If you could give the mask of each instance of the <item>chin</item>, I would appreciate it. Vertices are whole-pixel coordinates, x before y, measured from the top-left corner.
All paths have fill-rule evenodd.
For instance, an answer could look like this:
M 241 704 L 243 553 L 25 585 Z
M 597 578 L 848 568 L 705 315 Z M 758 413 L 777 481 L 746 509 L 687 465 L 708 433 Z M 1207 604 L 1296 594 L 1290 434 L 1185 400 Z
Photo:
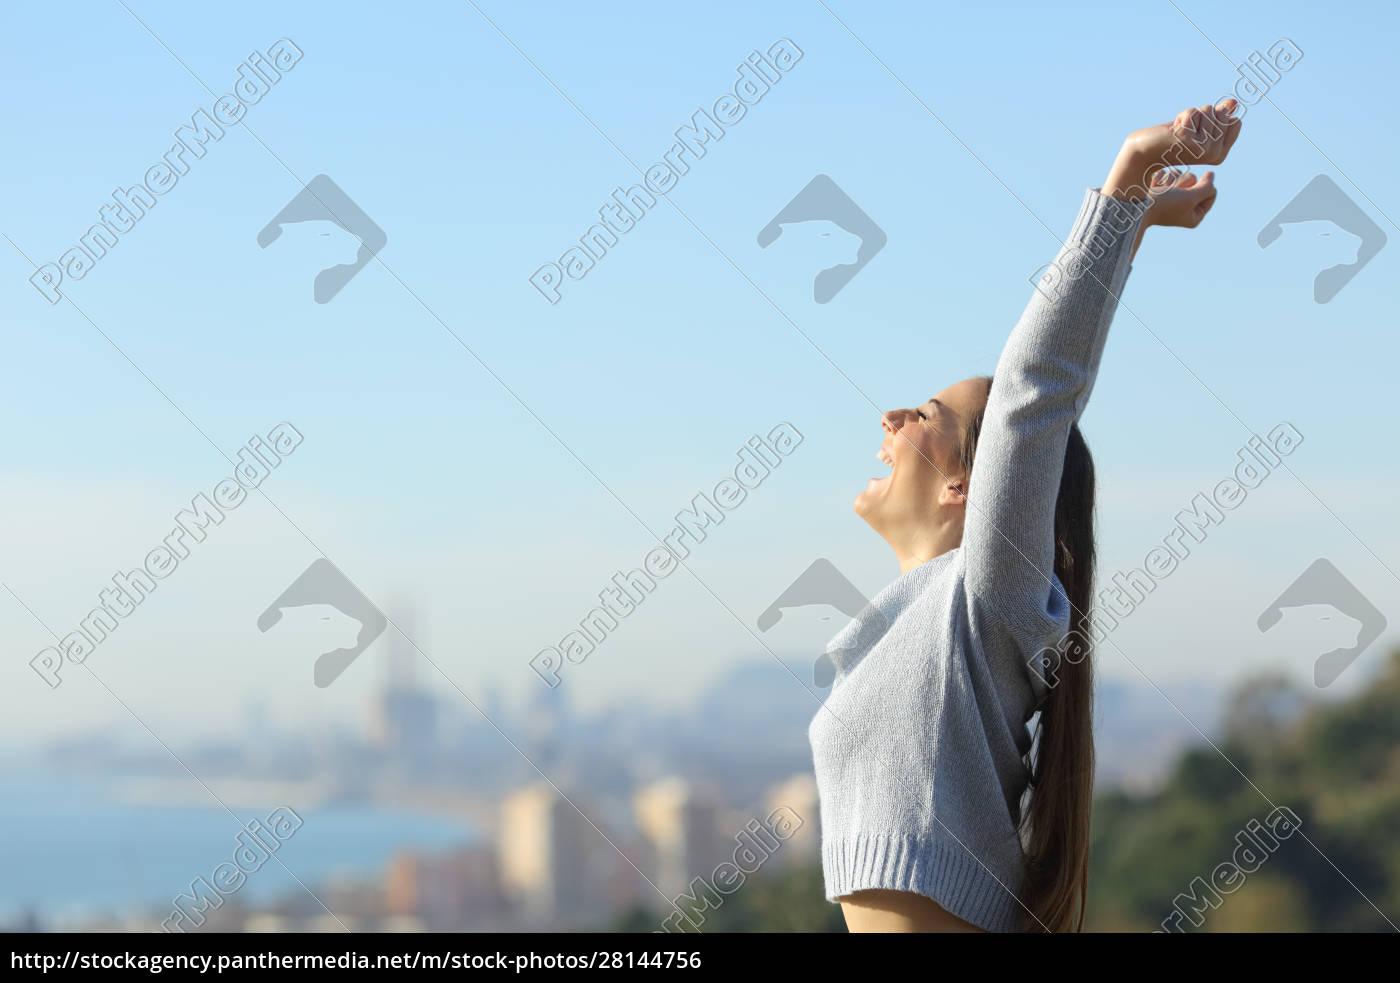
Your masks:
M 855 498 L 853 504 L 854 511 L 868 522 L 872 521 L 873 517 L 889 490 L 889 478 L 871 478 L 866 487 Z
M 879 509 L 879 502 L 875 500 L 866 492 L 862 492 L 853 501 L 853 511 L 873 528 L 876 526 Z

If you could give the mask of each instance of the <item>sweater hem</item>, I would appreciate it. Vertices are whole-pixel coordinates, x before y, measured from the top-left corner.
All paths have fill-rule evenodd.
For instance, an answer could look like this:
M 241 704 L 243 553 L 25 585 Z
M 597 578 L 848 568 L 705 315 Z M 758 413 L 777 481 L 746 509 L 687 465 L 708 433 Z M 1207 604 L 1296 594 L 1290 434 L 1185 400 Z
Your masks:
M 1019 929 L 1023 909 L 1014 892 L 1020 888 L 1020 871 L 1011 880 L 999 878 L 964 847 L 929 838 L 888 834 L 862 834 L 822 843 L 822 861 L 826 898 L 834 902 L 857 891 L 877 889 L 912 892 L 932 899 L 956 917 L 992 932 L 1013 932 Z

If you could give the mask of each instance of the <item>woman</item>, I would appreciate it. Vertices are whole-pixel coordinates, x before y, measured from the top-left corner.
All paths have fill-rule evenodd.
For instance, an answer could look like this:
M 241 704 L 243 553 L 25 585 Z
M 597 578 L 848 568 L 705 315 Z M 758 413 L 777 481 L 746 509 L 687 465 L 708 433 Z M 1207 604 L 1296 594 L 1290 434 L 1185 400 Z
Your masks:
M 1183 111 L 1173 122 L 1136 131 L 1125 142 L 1102 188 L 1089 190 L 1064 248 L 1012 333 L 992 378 L 964 379 L 917 407 L 883 413 L 880 457 L 892 470 L 858 496 L 854 508 L 895 551 L 902 573 L 828 648 L 841 663 L 832 693 L 809 727 L 821 803 L 823 869 L 828 899 L 839 901 L 851 931 L 1073 930 L 1083 927 L 1092 785 L 1091 667 L 1086 644 L 1058 645 L 1089 613 L 1094 558 L 1092 461 L 1076 423 L 1089 396 L 1114 310 L 1144 230 L 1153 225 L 1195 228 L 1215 202 L 1213 171 L 1197 180 L 1164 164 L 1223 162 L 1240 131 L 1235 99 Z

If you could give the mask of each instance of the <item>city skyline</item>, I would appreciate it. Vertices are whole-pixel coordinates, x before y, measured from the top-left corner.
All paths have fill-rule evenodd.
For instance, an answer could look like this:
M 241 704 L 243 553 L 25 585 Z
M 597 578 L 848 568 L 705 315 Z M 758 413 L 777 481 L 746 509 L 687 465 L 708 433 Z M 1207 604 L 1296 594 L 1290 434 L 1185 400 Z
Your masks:
M 241 888 L 254 925 L 335 927 L 318 906 L 260 896 L 298 853 L 349 918 L 420 928 L 434 906 L 491 924 L 592 926 L 569 915 L 596 896 L 618 911 L 712 875 L 749 819 L 811 809 L 809 723 L 826 708 L 825 646 L 900 574 L 900 560 L 851 506 L 872 475 L 884 475 L 882 413 L 994 368 L 1028 300 L 1073 273 L 1042 275 L 1129 132 L 1234 92 L 1248 133 L 1218 175 L 1220 195 L 1199 235 L 1153 229 L 1135 255 L 1081 424 L 1095 461 L 1097 781 L 1108 796 L 1157 795 L 1191 749 L 1226 732 L 1238 688 L 1281 676 L 1299 687 L 1288 719 L 1368 693 L 1400 638 L 1400 533 L 1391 502 L 1400 466 L 1386 443 L 1399 345 L 1390 295 L 1400 257 L 1389 167 L 1400 111 L 1384 94 L 1394 59 L 1348 18 L 1298 0 L 1230 6 L 859 5 L 808 1 L 598 10 L 551 0 L 525 7 L 491 0 L 400 11 L 252 0 L 230 15 L 167 0 L 57 8 L 17 5 L 2 14 L 8 128 L 0 299 L 9 351 L 0 364 L 0 530 L 0 766 L 60 834 L 11 805 L 12 910 L 86 890 L 104 906 L 244 873 L 221 826 L 282 806 L 310 817 Z M 1400 7 L 1366 2 L 1358 15 L 1376 39 L 1400 29 Z M 812 857 L 815 816 L 774 857 Z M 141 837 L 164 840 L 190 869 L 176 876 Z M 82 856 L 87 884 L 43 877 Z M 365 846 L 343 879 L 335 855 Z

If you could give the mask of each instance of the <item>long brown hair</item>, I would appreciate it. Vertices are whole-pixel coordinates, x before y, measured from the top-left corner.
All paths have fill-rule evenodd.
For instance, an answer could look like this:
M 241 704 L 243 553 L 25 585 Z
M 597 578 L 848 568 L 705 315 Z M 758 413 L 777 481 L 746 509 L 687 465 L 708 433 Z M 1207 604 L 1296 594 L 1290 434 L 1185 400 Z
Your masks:
M 1083 927 L 1087 894 L 1091 806 L 1094 766 L 1092 723 L 1092 658 L 1086 649 L 1082 658 L 1062 659 L 1042 704 L 1027 764 L 1030 774 L 1028 807 L 1020 818 L 1025 861 L 1020 900 L 1029 913 L 1022 919 L 1025 930 L 1078 931 Z M 1076 423 L 1070 429 L 1054 515 L 1054 571 L 1071 607 L 1070 626 L 1087 640 L 1095 560 L 1094 513 L 1095 478 L 1092 457 Z M 964 473 L 970 475 L 986 407 L 967 424 L 960 455 Z M 986 378 L 989 395 L 993 379 Z

